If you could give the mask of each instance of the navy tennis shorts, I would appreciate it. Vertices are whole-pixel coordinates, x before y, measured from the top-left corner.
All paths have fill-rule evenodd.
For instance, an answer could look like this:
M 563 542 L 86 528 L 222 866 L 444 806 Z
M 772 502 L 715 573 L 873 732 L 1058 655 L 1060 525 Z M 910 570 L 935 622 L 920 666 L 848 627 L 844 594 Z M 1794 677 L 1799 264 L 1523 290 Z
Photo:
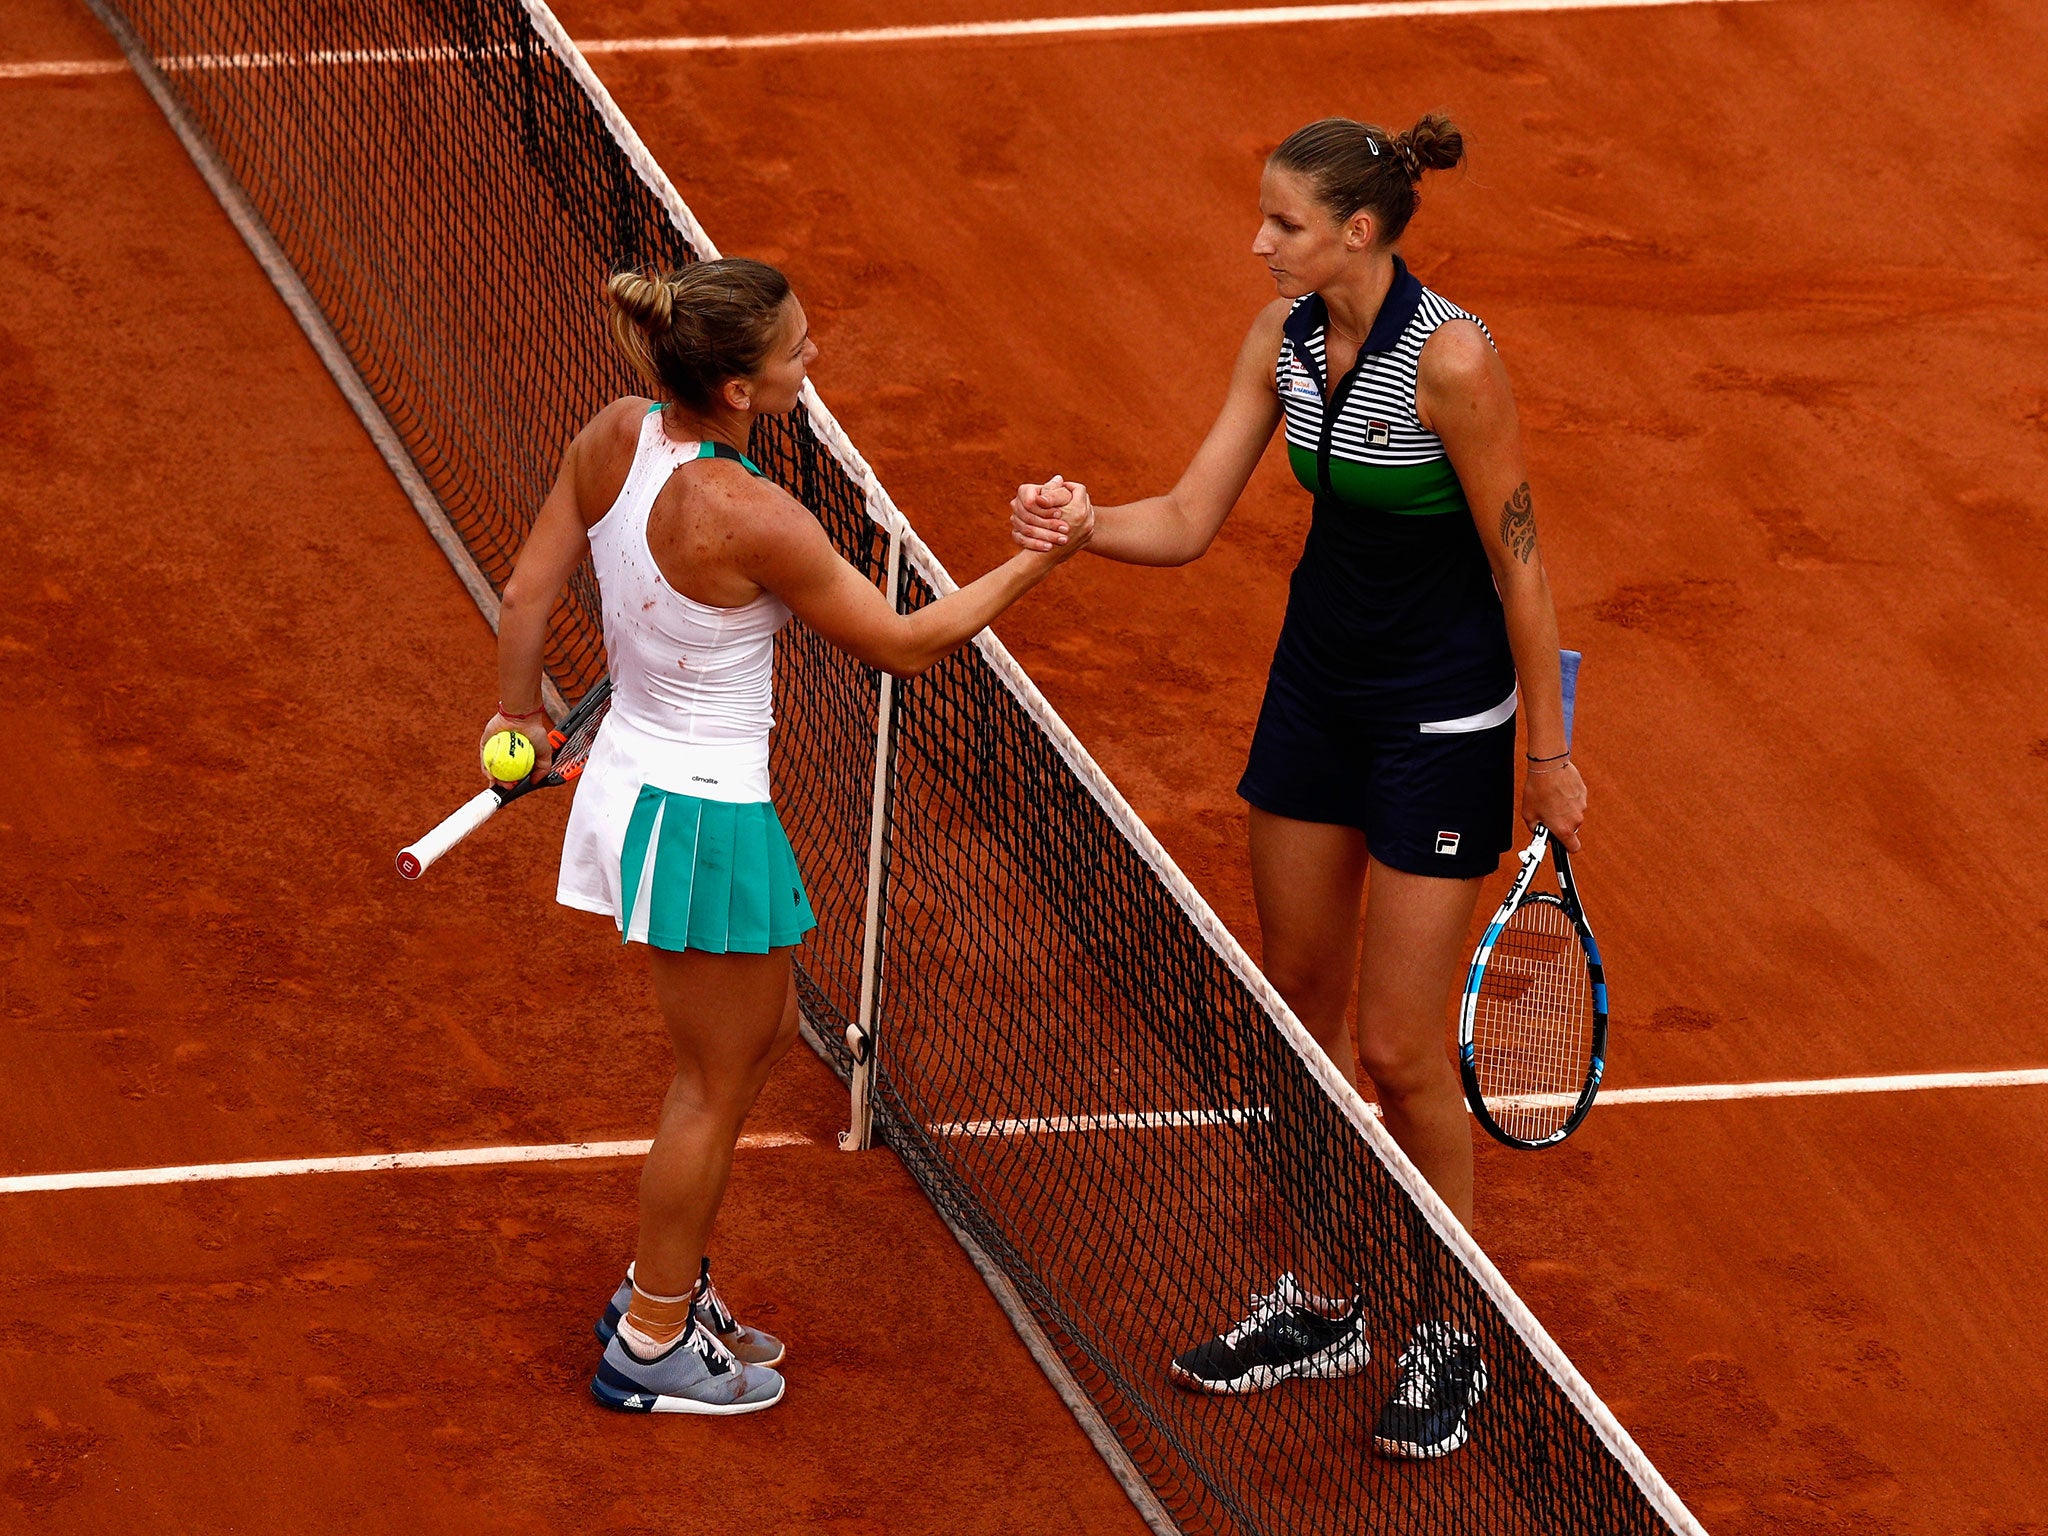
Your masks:
M 1411 874 L 1472 879 L 1492 873 L 1515 841 L 1514 788 L 1516 730 L 1514 718 L 1479 731 L 1427 734 L 1414 724 L 1347 721 L 1278 674 L 1270 680 L 1238 794 L 1256 808 L 1290 819 L 1354 827 L 1364 833 L 1370 854 L 1385 865 Z

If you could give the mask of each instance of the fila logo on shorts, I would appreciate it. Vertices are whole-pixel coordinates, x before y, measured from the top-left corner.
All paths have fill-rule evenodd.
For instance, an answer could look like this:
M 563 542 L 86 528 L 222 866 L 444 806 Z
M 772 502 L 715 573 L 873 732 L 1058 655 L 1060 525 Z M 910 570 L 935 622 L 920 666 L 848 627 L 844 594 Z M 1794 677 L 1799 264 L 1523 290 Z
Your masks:
M 1453 831 L 1439 831 L 1436 838 L 1435 850 L 1438 855 L 1457 855 L 1461 840 L 1461 833 Z

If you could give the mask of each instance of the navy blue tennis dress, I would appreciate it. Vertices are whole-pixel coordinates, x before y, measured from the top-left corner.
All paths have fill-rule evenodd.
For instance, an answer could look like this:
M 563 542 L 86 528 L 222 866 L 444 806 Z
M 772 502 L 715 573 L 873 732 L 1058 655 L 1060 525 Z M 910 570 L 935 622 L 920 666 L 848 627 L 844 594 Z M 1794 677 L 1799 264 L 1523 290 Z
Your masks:
M 1353 367 L 1326 395 L 1326 304 L 1314 293 L 1296 302 L 1285 323 L 1275 374 L 1293 473 L 1314 498 L 1311 527 L 1297 568 L 1240 794 L 1253 806 L 1292 819 L 1357 827 L 1381 863 L 1414 874 L 1467 878 L 1491 873 L 1513 841 L 1516 680 L 1501 601 L 1465 495 L 1441 440 L 1419 423 L 1415 394 L 1419 356 L 1430 335 L 1450 319 L 1478 320 L 1423 286 L 1396 256 L 1394 280 Z

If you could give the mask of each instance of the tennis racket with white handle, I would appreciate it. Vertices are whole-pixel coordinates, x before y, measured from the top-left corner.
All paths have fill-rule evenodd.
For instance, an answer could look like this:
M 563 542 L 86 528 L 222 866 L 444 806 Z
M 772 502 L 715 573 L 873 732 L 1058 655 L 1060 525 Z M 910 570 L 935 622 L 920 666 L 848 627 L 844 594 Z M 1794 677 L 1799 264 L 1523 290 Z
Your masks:
M 548 736 L 554 751 L 548 772 L 513 784 L 494 784 L 480 792 L 418 841 L 402 850 L 397 857 L 397 868 L 405 879 L 416 879 L 458 843 L 511 802 L 537 790 L 569 783 L 582 773 L 611 700 L 611 686 L 608 678 L 595 685 Z
M 1471 963 L 1460 1012 L 1460 1068 L 1470 1108 L 1489 1134 L 1510 1147 L 1535 1149 L 1560 1143 L 1578 1127 L 1592 1107 L 1604 1072 L 1609 1016 L 1607 990 L 1600 952 L 1581 905 L 1566 849 L 1541 825 L 1519 859 L 1519 874 L 1481 939 Z M 1570 744 L 1580 652 L 1562 651 L 1564 731 Z M 1533 888 L 1547 851 L 1554 871 L 1556 891 Z

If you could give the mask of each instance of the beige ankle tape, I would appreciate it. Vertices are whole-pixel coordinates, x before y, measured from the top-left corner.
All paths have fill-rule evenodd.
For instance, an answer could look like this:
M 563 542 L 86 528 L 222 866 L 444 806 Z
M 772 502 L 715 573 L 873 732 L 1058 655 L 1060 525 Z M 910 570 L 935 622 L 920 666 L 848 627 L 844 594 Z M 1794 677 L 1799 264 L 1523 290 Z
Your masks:
M 681 1337 L 690 1325 L 692 1314 L 692 1296 L 668 1297 L 645 1292 L 636 1283 L 622 1328 L 630 1326 L 636 1337 L 628 1341 L 646 1347 L 663 1347 Z

